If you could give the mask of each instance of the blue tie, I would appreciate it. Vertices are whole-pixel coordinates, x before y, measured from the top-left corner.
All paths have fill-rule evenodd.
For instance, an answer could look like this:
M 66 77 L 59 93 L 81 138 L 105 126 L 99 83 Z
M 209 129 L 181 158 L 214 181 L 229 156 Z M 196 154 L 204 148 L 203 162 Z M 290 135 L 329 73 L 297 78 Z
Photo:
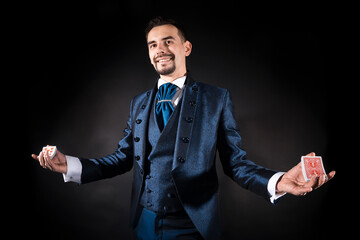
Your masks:
M 161 85 L 158 91 L 157 97 L 156 112 L 158 123 L 160 129 L 163 130 L 163 129 L 167 123 L 174 109 L 173 105 L 172 105 L 171 101 L 175 94 L 177 89 L 176 85 L 170 83 L 166 83 L 166 84 Z

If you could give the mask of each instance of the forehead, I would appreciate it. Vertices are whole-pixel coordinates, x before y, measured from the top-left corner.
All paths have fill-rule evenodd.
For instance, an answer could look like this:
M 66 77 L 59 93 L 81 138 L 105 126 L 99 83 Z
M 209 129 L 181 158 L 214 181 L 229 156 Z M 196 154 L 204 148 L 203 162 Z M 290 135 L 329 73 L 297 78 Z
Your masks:
M 158 41 L 162 39 L 170 36 L 176 39 L 180 39 L 179 32 L 178 34 L 178 30 L 175 26 L 168 24 L 164 25 L 163 25 L 152 28 L 150 32 L 148 34 L 147 40 L 148 42 L 153 41 Z

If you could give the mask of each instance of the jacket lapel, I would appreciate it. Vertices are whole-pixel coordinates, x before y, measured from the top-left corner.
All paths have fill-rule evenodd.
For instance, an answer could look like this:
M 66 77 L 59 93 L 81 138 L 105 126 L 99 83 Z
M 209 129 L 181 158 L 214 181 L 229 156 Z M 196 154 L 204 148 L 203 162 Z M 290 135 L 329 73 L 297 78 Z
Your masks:
M 186 161 L 186 156 L 190 143 L 192 135 L 193 123 L 195 120 L 195 116 L 196 110 L 198 106 L 198 99 L 199 93 L 197 83 L 193 81 L 189 74 L 186 80 L 186 86 L 182 98 L 181 107 L 179 116 L 179 120 L 177 132 L 177 137 L 175 145 L 174 157 L 173 161 L 172 170 L 173 171 Z
M 148 128 L 149 118 L 154 97 L 157 91 L 157 84 L 155 84 L 154 88 L 146 93 L 146 96 L 139 105 L 139 110 L 136 115 L 135 120 L 133 135 L 135 143 L 134 146 L 134 154 L 136 162 L 137 162 L 142 170 L 146 169 L 145 168 L 146 152 L 147 132 Z M 135 142 L 138 141 L 138 143 Z

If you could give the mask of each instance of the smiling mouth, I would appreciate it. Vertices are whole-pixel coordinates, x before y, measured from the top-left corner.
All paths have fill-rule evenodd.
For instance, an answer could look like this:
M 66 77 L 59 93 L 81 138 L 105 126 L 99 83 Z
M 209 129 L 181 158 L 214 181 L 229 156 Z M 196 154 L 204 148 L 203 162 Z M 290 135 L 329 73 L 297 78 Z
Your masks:
M 166 63 L 172 61 L 174 58 L 174 56 L 161 56 L 155 59 L 156 64 L 157 63 Z
M 167 58 L 169 59 L 161 59 L 156 61 L 160 63 L 167 62 L 168 62 L 172 60 L 172 58 Z

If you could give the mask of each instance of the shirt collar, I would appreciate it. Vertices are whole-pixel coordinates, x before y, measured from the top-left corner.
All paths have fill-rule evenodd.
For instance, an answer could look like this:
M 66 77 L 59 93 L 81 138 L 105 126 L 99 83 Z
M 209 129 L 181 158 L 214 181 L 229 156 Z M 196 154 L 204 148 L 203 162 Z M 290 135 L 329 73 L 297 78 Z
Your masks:
M 171 82 L 173 84 L 180 88 L 180 89 L 183 88 L 186 78 L 186 76 L 184 76 L 179 78 L 178 78 Z M 166 83 L 169 83 L 164 80 L 160 78 L 159 77 L 158 84 L 158 88 L 162 85 Z

